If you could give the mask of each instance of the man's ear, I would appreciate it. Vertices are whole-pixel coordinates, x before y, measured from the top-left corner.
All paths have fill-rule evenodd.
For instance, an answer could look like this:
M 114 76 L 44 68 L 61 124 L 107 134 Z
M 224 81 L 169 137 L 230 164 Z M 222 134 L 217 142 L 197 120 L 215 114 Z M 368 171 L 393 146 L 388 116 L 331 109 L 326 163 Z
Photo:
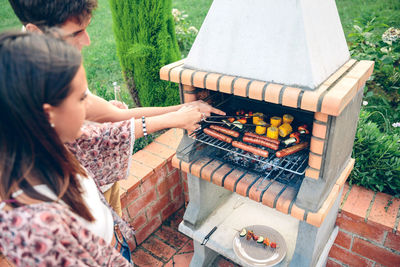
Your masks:
M 42 31 L 35 25 L 31 23 L 29 23 L 25 25 L 26 30 L 30 32 L 42 33 Z

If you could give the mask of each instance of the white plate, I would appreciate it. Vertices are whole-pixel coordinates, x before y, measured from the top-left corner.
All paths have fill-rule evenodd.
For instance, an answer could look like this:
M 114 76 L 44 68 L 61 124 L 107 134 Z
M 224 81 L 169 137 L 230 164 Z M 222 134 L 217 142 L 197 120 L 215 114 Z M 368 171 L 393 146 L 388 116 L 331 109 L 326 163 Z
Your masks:
M 233 249 L 236 255 L 243 261 L 253 266 L 273 266 L 281 262 L 284 258 L 287 250 L 285 241 L 281 234 L 272 228 L 267 226 L 259 225 L 246 226 L 245 228 L 247 231 L 252 230 L 256 236 L 260 236 L 267 237 L 271 242 L 275 242 L 277 244 L 277 248 L 266 247 L 262 244 L 258 243 L 252 239 L 248 240 L 247 241 L 246 236 L 240 238 L 239 231 L 235 236 L 233 243 Z

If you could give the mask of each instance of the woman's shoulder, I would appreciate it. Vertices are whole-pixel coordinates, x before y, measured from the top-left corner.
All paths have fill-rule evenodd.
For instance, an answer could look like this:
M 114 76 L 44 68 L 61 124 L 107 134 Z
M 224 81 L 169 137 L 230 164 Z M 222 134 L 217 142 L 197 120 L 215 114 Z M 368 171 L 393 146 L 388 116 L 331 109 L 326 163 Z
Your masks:
M 34 266 L 41 262 L 51 266 L 66 265 L 82 266 L 87 265 L 91 266 L 104 265 L 112 261 L 119 262 L 121 266 L 125 266 L 126 261 L 110 246 L 106 244 L 104 240 L 96 235 L 92 234 L 77 218 L 77 216 L 66 207 L 57 203 L 41 203 L 21 207 L 8 211 L 0 211 L 0 251 L 17 266 Z

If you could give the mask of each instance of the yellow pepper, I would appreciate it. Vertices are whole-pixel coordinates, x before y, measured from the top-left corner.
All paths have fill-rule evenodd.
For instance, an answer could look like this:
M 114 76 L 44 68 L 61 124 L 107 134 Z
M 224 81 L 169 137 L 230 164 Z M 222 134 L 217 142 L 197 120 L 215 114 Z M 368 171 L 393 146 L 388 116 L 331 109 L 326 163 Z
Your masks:
M 271 126 L 275 127 L 279 127 L 281 125 L 282 119 L 279 117 L 275 116 L 270 118 L 270 122 Z
M 267 131 L 267 137 L 274 139 L 278 139 L 278 128 L 277 128 L 273 126 L 272 126 L 268 128 Z
M 255 131 L 257 134 L 261 135 L 266 133 L 266 128 L 267 124 L 263 121 L 259 121 L 257 124 Z
M 254 125 L 258 125 L 258 122 L 263 121 L 264 118 L 264 114 L 259 112 L 255 113 L 253 115 L 253 123 Z
M 294 117 L 292 115 L 288 114 L 284 114 L 283 117 L 283 123 L 286 123 L 291 124 L 294 119 Z
M 288 123 L 283 123 L 279 128 L 279 134 L 281 137 L 285 137 L 289 135 L 292 131 L 292 128 L 290 124 Z

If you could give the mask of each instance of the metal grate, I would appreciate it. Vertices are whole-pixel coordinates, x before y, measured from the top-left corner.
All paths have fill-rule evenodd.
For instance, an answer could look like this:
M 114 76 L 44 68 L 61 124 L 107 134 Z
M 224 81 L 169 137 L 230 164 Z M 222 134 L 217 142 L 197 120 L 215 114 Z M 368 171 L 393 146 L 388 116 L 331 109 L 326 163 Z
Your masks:
M 253 169 L 253 171 L 261 173 L 271 173 L 271 170 L 280 170 L 297 175 L 303 175 L 308 164 L 308 156 L 309 154 L 307 149 L 291 155 L 281 158 L 275 157 L 275 151 L 265 147 L 254 145 L 259 148 L 269 151 L 269 156 L 266 158 L 261 157 L 232 146 L 232 145 L 214 138 L 208 135 L 203 133 L 203 129 L 207 127 L 209 123 L 202 122 L 202 127 L 191 134 L 189 136 L 200 142 L 227 152 L 224 156 L 224 160 L 233 162 L 248 168 Z M 241 130 L 235 129 L 233 130 L 243 133 L 249 130 L 251 127 L 245 127 Z M 225 126 L 223 127 L 230 128 Z

